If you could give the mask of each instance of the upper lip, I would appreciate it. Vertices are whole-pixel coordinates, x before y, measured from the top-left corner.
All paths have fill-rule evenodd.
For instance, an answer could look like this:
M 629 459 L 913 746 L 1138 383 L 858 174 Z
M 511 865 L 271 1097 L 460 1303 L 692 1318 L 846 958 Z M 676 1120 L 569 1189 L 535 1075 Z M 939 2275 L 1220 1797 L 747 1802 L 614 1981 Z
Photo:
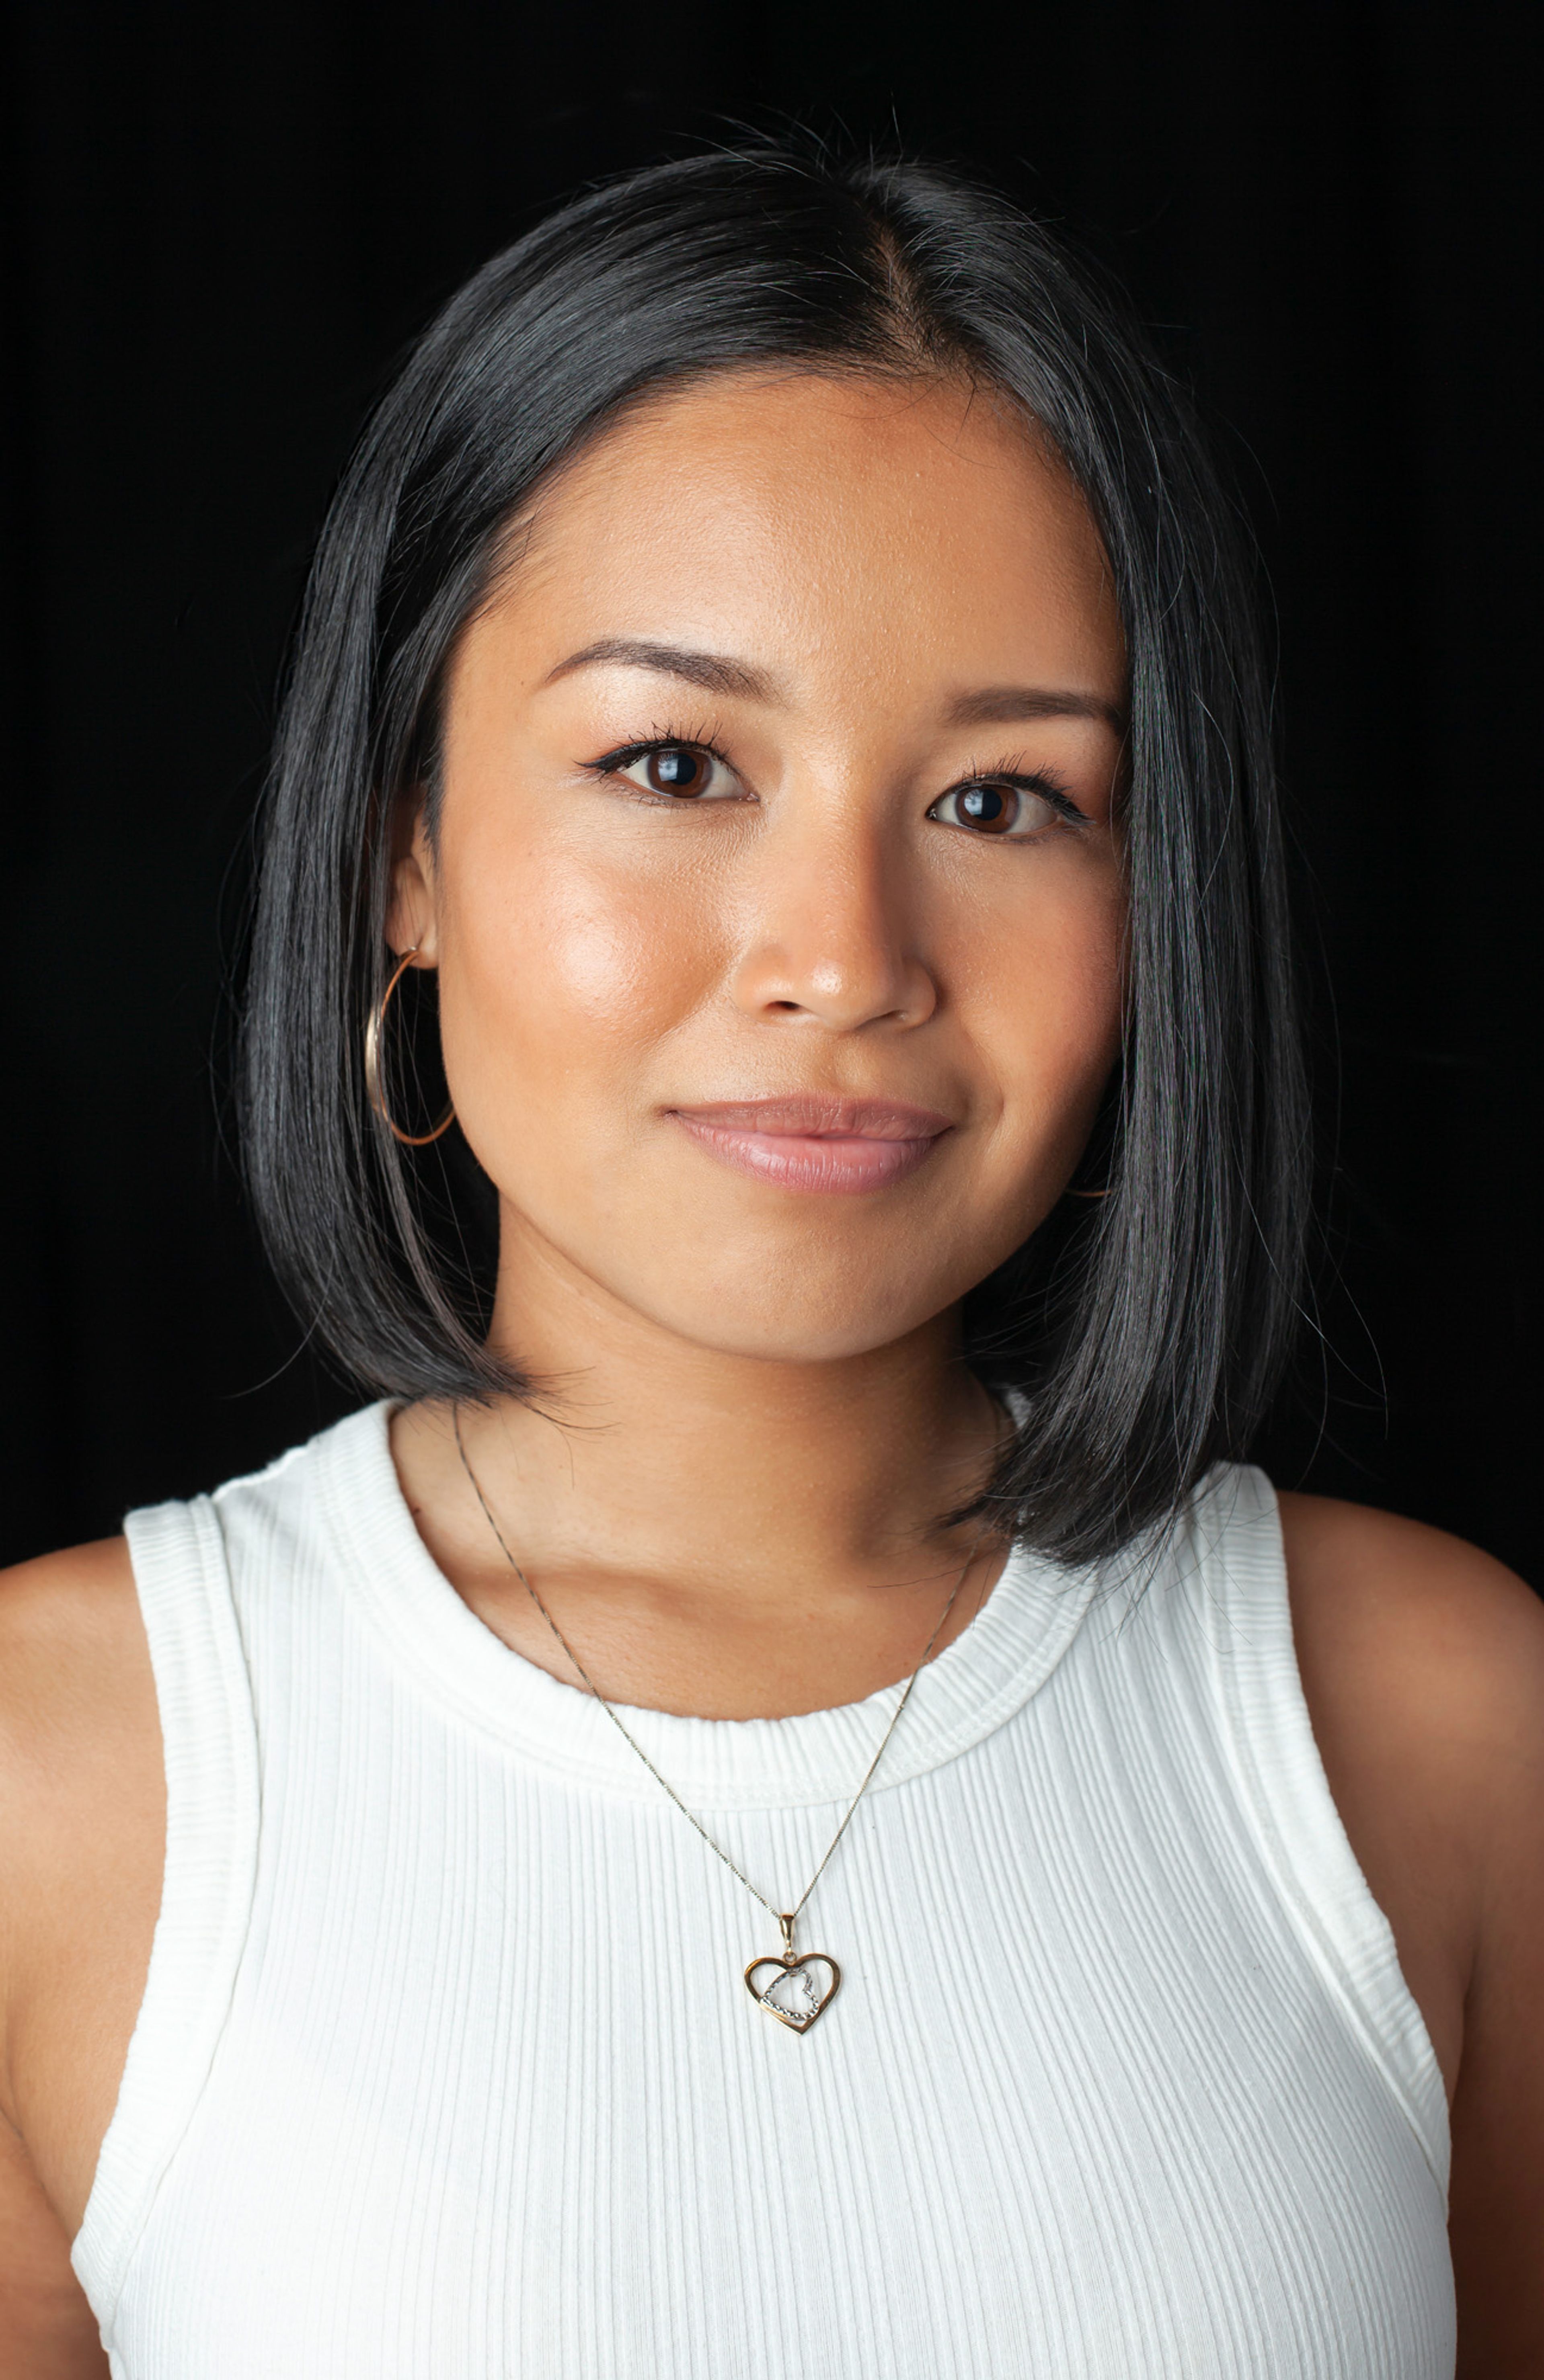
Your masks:
M 953 1127 L 954 1118 L 899 1100 L 808 1095 L 709 1104 L 679 1105 L 669 1111 L 692 1123 L 723 1130 L 815 1137 L 854 1137 L 898 1141 L 935 1137 Z

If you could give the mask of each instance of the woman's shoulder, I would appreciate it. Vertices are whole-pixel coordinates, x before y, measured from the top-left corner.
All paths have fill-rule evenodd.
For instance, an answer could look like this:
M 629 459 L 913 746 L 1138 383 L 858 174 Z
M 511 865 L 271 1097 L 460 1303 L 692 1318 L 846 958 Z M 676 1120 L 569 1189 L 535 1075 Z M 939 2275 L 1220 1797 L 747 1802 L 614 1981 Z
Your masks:
M 128 1543 L 121 1536 L 47 1555 L 0 1572 L 0 1927 L 16 1918 L 18 1895 L 66 1872 L 94 1840 L 119 1838 L 148 1812 L 159 1830 L 163 1785 L 155 1687 Z
M 1487 1553 L 1437 1528 L 1378 1510 L 1312 1495 L 1283 1492 L 1278 1498 L 1294 1629 L 1317 1730 L 1355 1737 L 1366 1756 L 1418 1742 L 1426 1766 L 1495 1792 L 1508 1782 L 1495 1772 L 1506 1744 L 1517 1753 L 1544 1751 L 1544 1603 L 1520 1577 Z
M 128 1545 L 120 1536 L 55 1553 L 0 1572 L 0 2023 L 6 2027 L 0 2072 L 6 2093 L 23 2096 L 35 2010 L 59 2005 L 56 1981 L 76 1962 L 87 1975 L 147 1948 L 158 1901 L 164 1832 L 164 1776 L 154 1682 Z
M 68 2242 L 85 2201 L 142 1988 L 158 1904 L 164 1808 L 153 1678 L 127 1542 L 117 1536 L 0 1570 L 0 2323 L 28 2370 L 106 2374 L 94 2323 L 69 2265 Z
M 0 1791 L 10 1794 L 65 1790 L 92 1747 L 154 1717 L 154 1698 L 148 1648 L 127 1539 L 120 1536 L 68 1548 L 0 1570 Z
M 1544 1986 L 1544 1606 L 1521 1579 L 1486 1553 L 1440 1530 L 1385 1512 L 1314 1496 L 1283 1493 L 1279 1500 L 1294 1631 L 1305 1696 L 1331 1791 L 1364 1874 L 1392 1927 L 1406 1978 L 1426 2019 L 1450 2088 L 1477 2063 L 1477 1980 L 1485 1975 L 1488 1999 L 1516 1987 L 1526 1973 Z
M 0 1571 L 0 1790 L 13 1793 L 66 1786 L 79 1759 L 103 1734 L 155 1715 L 149 1654 L 128 1543 L 121 1535 L 43 1556 Z

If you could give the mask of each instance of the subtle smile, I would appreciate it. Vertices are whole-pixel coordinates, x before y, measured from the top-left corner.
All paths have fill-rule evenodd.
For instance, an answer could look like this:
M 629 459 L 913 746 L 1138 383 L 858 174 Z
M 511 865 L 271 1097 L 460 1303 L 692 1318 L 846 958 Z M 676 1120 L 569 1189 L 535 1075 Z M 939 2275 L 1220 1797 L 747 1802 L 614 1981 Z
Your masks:
M 704 1149 L 735 1170 L 782 1187 L 830 1193 L 865 1192 L 889 1186 L 918 1169 L 954 1123 L 949 1117 L 899 1102 L 824 1098 L 795 1098 L 671 1109 L 666 1111 Z

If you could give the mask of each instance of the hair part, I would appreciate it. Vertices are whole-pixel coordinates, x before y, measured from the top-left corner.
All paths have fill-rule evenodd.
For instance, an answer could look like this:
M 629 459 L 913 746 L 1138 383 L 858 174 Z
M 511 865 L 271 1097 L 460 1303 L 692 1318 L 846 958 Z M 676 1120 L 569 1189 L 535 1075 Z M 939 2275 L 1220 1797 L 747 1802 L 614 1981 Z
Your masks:
M 562 465 L 633 406 L 709 375 L 765 365 L 897 378 L 964 376 L 1009 398 L 1068 468 L 1105 541 L 1125 636 L 1131 689 L 1123 821 L 1130 906 L 1125 1051 L 1094 1136 L 1104 1196 L 1067 1201 L 965 1303 L 966 1354 L 984 1380 L 1014 1394 L 1016 1432 L 975 1511 L 1059 1560 L 1096 1560 L 1168 1518 L 1210 1463 L 1244 1453 L 1284 1362 L 1297 1313 L 1307 1215 L 1307 1103 L 1297 1042 L 1270 715 L 1250 552 L 1183 399 L 1119 305 L 1036 223 L 955 176 L 910 163 L 842 164 L 778 146 L 671 163 L 600 188 L 557 212 L 474 275 L 432 324 L 368 428 L 330 509 L 304 604 L 269 787 L 245 1023 L 242 1100 L 249 1183 L 272 1262 L 303 1320 L 362 1385 L 406 1399 L 530 1393 L 486 1342 L 496 1233 L 493 1193 L 460 1138 L 405 1151 L 368 1104 L 361 1060 L 365 1022 L 386 982 L 393 808 L 419 787 L 437 808 L 439 701 L 456 642 L 518 552 L 517 529 Z M 416 1075 L 438 1067 L 432 998 L 407 1026 L 396 1091 L 416 1113 Z

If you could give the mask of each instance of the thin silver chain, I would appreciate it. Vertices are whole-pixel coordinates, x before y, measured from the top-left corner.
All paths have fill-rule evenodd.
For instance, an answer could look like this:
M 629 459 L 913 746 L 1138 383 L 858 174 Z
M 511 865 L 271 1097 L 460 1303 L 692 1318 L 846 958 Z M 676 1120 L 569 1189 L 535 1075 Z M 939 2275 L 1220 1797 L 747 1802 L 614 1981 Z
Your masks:
M 973 1544 L 918 1661 L 911 1674 L 852 1802 L 803 1894 L 790 1912 L 780 1912 L 706 1829 L 624 1723 L 614 1707 L 598 1688 L 509 1548 L 472 1468 L 462 1437 L 458 1403 L 452 1402 L 452 1420 L 460 1460 L 496 1542 L 582 1682 L 660 1787 L 713 1852 L 779 1925 L 797 1919 L 846 1831 L 906 1709 L 918 1679 L 930 1658 L 979 1550 L 979 1537 Z

